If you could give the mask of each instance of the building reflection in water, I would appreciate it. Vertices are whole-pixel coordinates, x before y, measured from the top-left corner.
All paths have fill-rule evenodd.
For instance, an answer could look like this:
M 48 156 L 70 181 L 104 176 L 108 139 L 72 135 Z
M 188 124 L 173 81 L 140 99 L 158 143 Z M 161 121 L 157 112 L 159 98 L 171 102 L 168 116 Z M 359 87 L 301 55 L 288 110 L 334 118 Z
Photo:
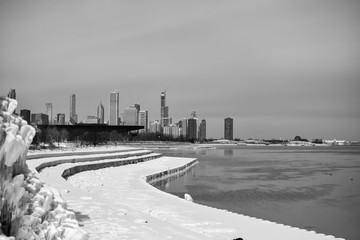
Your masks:
M 224 149 L 224 156 L 233 156 L 233 149 Z

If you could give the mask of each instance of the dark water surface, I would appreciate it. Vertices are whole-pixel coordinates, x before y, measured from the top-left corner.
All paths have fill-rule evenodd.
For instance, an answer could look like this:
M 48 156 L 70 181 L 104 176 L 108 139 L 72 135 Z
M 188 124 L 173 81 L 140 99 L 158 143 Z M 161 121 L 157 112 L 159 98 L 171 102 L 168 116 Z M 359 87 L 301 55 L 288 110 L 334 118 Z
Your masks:
M 266 146 L 262 147 L 230 146 L 222 146 L 215 149 L 184 150 L 178 149 L 155 151 L 170 156 L 198 158 L 199 164 L 181 176 L 159 182 L 153 185 L 162 190 L 183 198 L 185 192 L 193 196 L 194 202 L 251 216 L 327 234 L 352 240 L 360 240 L 360 146 L 308 147 L 294 147 Z

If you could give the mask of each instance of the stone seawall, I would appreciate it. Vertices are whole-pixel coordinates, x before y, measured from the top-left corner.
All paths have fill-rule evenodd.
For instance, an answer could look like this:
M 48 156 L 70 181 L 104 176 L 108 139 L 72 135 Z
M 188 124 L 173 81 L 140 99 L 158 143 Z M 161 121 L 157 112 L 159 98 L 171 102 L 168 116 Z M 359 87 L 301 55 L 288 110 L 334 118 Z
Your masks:
M 186 171 L 195 166 L 199 162 L 196 160 L 192 160 L 192 161 L 182 166 L 167 170 L 163 171 L 153 174 L 146 176 L 146 182 L 150 184 L 162 180 L 178 175 Z
M 61 176 L 65 179 L 78 173 L 86 171 L 102 169 L 102 168 L 115 167 L 144 162 L 152 160 L 160 157 L 162 155 L 160 154 L 152 154 L 152 155 L 137 157 L 135 156 L 131 158 L 129 157 L 130 156 L 126 157 L 131 159 L 124 159 L 120 161 L 109 161 L 93 163 L 89 163 L 82 165 L 78 165 L 64 170 Z
M 81 163 L 83 162 L 88 164 L 86 165 L 91 165 L 90 161 L 91 162 L 97 162 L 101 163 L 101 164 L 91 164 L 93 165 L 102 166 L 102 164 L 106 167 L 110 167 L 112 165 L 106 165 L 105 163 L 106 161 L 115 160 L 110 162 L 115 166 L 126 165 L 129 160 L 123 161 L 122 160 L 133 157 L 140 157 L 140 158 L 134 159 L 134 163 L 141 161 L 141 156 L 145 156 L 153 152 L 149 151 L 137 151 L 133 150 L 129 152 L 120 151 L 119 154 L 115 152 L 110 154 L 107 153 L 103 154 L 86 155 L 82 154 L 83 155 L 78 157 L 76 153 L 72 153 L 72 155 L 60 157 L 54 157 L 42 158 L 38 159 L 39 164 L 35 164 L 35 169 L 39 172 L 45 168 L 49 167 L 53 167 L 61 164 L 70 163 Z M 118 165 L 114 162 L 119 162 Z M 159 153 L 158 156 L 162 156 Z M 100 167 L 93 169 L 99 169 Z M 89 170 L 93 170 L 90 167 Z

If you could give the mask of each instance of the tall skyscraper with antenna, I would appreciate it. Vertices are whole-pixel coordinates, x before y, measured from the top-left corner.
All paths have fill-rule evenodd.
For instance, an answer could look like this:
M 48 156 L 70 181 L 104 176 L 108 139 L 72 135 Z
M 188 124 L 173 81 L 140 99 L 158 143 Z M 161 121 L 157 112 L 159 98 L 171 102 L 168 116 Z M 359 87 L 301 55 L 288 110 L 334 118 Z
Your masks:
M 162 130 L 164 126 L 169 126 L 171 123 L 171 119 L 169 117 L 169 109 L 167 105 L 166 107 L 166 91 L 165 91 L 161 93 L 161 99 L 160 120 L 160 125 Z

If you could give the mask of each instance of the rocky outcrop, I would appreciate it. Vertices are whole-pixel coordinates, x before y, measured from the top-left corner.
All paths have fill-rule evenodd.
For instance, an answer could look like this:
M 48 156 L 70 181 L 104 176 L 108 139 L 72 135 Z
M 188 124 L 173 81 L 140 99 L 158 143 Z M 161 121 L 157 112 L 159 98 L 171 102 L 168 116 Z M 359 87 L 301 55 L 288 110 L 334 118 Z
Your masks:
M 26 156 L 29 147 L 35 134 L 35 130 L 18 116 L 12 115 L 17 106 L 17 101 L 12 99 L 0 97 L 0 102 L 0 228 L 0 239 L 42 239 L 79 239 L 83 240 L 88 239 L 88 234 L 82 230 L 79 226 L 74 213 L 66 209 L 66 203 L 59 192 L 55 189 L 47 186 L 42 182 L 35 173 L 30 171 L 26 163 Z

